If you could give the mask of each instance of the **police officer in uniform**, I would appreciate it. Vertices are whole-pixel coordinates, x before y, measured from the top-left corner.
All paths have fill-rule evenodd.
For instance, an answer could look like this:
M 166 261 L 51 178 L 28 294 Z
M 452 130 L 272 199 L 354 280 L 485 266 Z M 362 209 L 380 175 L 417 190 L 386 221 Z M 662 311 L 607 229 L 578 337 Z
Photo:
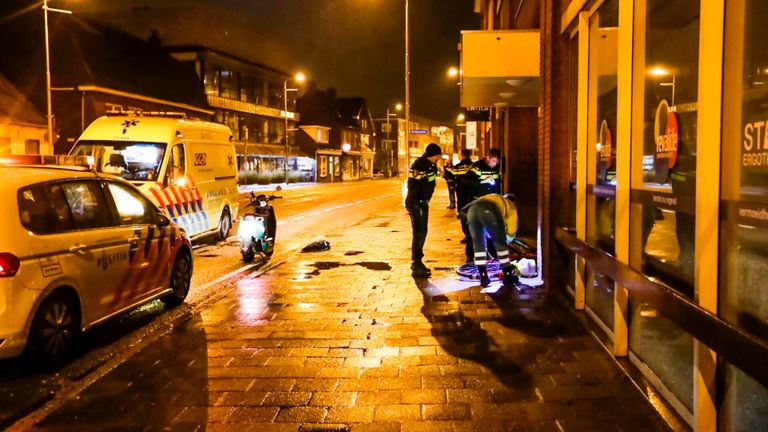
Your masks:
M 413 277 L 430 277 L 431 271 L 423 264 L 423 247 L 426 239 L 428 223 L 428 204 L 434 192 L 437 173 L 436 164 L 442 153 L 441 147 L 434 143 L 430 143 L 426 148 L 424 154 L 413 162 L 407 182 L 407 193 L 405 204 L 411 220 L 413 233 L 412 240 L 412 261 L 411 268 Z
M 456 177 L 453 171 L 453 166 L 447 161 L 446 161 L 443 168 L 443 176 L 446 182 L 448 189 L 449 201 L 449 205 L 447 209 L 456 209 Z
M 460 216 L 469 226 L 475 251 L 473 259 L 478 270 L 481 286 L 486 287 L 491 283 L 487 271 L 487 259 L 486 250 L 489 244 L 493 244 L 503 273 L 503 285 L 508 286 L 514 286 L 518 281 L 514 266 L 510 260 L 508 243 L 512 241 L 516 235 L 518 224 L 518 218 L 514 195 L 508 194 L 503 196 L 496 194 L 486 194 L 461 209 Z M 489 238 L 490 242 L 486 244 L 486 238 Z
M 489 194 L 501 194 L 501 176 L 499 163 L 501 156 L 500 150 L 496 148 L 492 148 L 489 153 L 484 158 L 473 163 L 463 179 L 463 186 L 467 203 Z M 470 241 L 471 235 L 468 225 L 462 221 L 462 230 L 467 240 L 465 247 L 466 262 L 472 262 L 474 257 L 472 241 Z M 495 256 L 495 247 L 490 241 L 487 248 L 492 256 Z M 467 205 L 463 204 L 460 209 Z
M 467 149 L 461 150 L 462 159 L 455 165 L 451 169 L 455 179 L 456 197 L 458 209 L 460 209 L 466 205 L 470 201 L 468 195 L 465 176 L 470 169 L 473 163 L 471 159 L 471 150 Z
M 496 148 L 492 148 L 489 153 L 484 158 L 473 163 L 465 178 L 470 190 L 471 198 L 470 200 L 474 200 L 482 196 L 493 193 L 498 194 L 501 192 L 501 183 L 500 164 L 501 154 L 500 150 Z

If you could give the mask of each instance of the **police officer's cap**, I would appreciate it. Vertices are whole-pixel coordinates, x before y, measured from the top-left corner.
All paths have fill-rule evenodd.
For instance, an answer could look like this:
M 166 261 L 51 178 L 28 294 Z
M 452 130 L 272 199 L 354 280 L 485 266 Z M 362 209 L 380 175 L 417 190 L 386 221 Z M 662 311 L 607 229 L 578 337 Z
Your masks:
M 424 155 L 428 157 L 435 156 L 442 154 L 442 151 L 439 145 L 435 143 L 431 143 L 427 145 Z

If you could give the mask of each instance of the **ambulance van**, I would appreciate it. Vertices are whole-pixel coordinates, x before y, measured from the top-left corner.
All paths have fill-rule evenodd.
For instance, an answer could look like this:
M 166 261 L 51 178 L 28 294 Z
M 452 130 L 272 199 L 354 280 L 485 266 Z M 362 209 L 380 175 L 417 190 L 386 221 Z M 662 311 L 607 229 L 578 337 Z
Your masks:
M 192 240 L 214 233 L 219 239 L 225 239 L 239 211 L 237 162 L 230 129 L 224 125 L 185 118 L 183 114 L 146 114 L 110 115 L 98 118 L 84 131 L 69 154 L 73 156 L 84 156 L 99 171 L 119 176 L 135 185 L 179 226 L 183 227 Z

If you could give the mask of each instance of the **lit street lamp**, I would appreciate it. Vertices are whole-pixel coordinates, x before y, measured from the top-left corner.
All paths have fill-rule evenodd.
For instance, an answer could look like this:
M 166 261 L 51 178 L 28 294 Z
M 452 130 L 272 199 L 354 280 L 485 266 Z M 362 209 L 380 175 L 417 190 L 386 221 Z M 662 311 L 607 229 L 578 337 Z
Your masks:
M 283 113 L 285 129 L 284 131 L 285 151 L 284 171 L 285 175 L 285 180 L 286 186 L 289 182 L 289 175 L 288 162 L 289 158 L 288 123 L 288 110 L 287 99 L 288 91 L 298 91 L 298 89 L 294 88 L 289 89 L 287 86 L 288 82 L 293 79 L 298 83 L 304 82 L 306 78 L 303 73 L 297 73 L 294 77 L 290 77 L 284 81 L 284 109 Z
M 390 137 L 391 132 L 390 117 L 394 117 L 397 118 L 397 113 L 390 113 L 388 106 L 387 109 L 386 115 L 387 131 L 387 139 L 386 141 L 388 144 L 390 152 L 390 164 L 389 162 L 390 170 L 390 176 L 393 169 L 394 150 L 392 145 L 392 141 Z M 402 105 L 398 103 L 395 107 L 396 112 L 402 110 Z M 401 170 L 398 169 L 398 178 L 400 176 L 399 171 Z M 400 161 L 398 156 L 398 162 Z M 399 169 L 399 163 L 398 163 L 398 167 Z
M 54 138 L 53 134 L 52 117 L 51 80 L 49 36 L 48 25 L 48 11 L 68 14 L 72 14 L 72 11 L 48 7 L 48 0 L 43 0 L 44 20 L 45 42 L 46 72 L 47 113 L 48 141 L 50 145 L 51 152 L 53 152 Z

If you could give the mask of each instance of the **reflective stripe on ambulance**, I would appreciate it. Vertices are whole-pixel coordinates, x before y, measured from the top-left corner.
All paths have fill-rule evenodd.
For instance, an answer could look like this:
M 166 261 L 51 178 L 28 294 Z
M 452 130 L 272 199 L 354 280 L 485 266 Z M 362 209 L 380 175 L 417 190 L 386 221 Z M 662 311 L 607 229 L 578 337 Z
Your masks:
M 152 186 L 149 190 L 151 194 L 155 199 L 160 208 L 164 210 L 171 219 L 177 224 L 184 228 L 191 236 L 208 230 L 210 227 L 207 216 L 203 210 L 202 202 L 202 198 L 195 185 L 194 181 L 189 178 L 188 179 L 192 187 L 191 189 L 183 189 L 175 185 L 163 188 L 159 183 Z

